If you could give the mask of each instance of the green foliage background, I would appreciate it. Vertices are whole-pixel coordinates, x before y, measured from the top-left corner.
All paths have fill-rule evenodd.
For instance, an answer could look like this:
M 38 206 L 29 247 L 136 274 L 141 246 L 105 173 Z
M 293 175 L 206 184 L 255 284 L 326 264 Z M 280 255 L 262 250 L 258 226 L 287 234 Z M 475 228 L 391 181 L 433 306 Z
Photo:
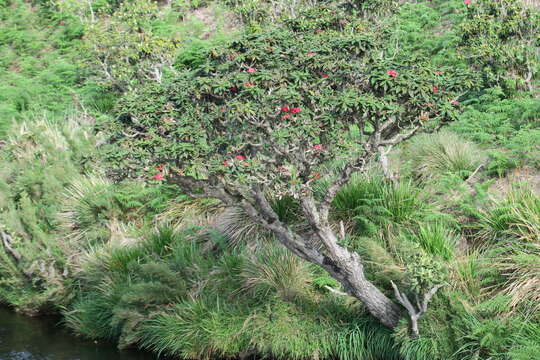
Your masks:
M 85 2 L 0 0 L 0 230 L 12 237 L 11 248 L 21 255 L 18 260 L 3 242 L 0 246 L 0 303 L 29 314 L 62 313 L 65 325 L 80 336 L 113 341 L 121 347 L 138 347 L 181 358 L 206 359 L 255 355 L 287 359 L 535 359 L 540 351 L 540 204 L 537 178 L 540 173 L 540 102 L 538 96 L 538 13 L 522 9 L 519 1 L 472 1 L 468 7 L 461 0 L 416 2 L 352 1 L 350 9 L 378 24 L 392 23 L 383 60 L 398 68 L 404 59 L 393 54 L 408 54 L 435 70 L 476 71 L 475 92 L 458 96 L 460 116 L 441 133 L 420 135 L 389 153 L 392 170 L 400 176 L 396 182 L 387 181 L 376 165 L 369 173 L 354 177 L 333 202 L 332 219 L 346 231 L 342 243 L 364 257 L 369 278 L 392 297 L 391 280 L 410 294 L 443 281 L 448 284 L 436 295 L 420 325 L 420 338 L 410 338 L 405 321 L 394 331 L 381 327 L 354 299 L 329 292 L 339 285 L 323 271 L 285 252 L 272 238 L 234 209 L 226 209 L 211 199 L 193 200 L 152 177 L 162 171 L 159 161 L 140 165 L 140 177 L 148 181 L 111 181 L 110 154 L 123 160 L 124 152 L 105 146 L 106 133 L 128 106 L 152 118 L 166 110 L 157 97 L 178 73 L 204 68 L 208 55 L 215 56 L 241 36 L 265 37 L 283 30 L 283 22 L 299 30 L 323 26 L 325 17 L 298 17 L 303 11 L 318 11 L 313 1 L 248 0 L 228 1 L 174 1 L 166 6 L 151 2 L 92 1 L 92 12 Z M 294 197 L 276 197 L 273 206 L 292 227 L 305 228 Z M 163 68 L 162 84 L 139 74 L 146 65 L 165 56 L 173 60 Z M 112 53 L 123 86 L 116 86 L 104 74 L 97 60 Z M 107 32 L 120 30 L 134 35 L 126 38 L 125 61 L 117 61 L 118 38 Z M 152 14 L 141 21 L 135 10 L 142 8 Z

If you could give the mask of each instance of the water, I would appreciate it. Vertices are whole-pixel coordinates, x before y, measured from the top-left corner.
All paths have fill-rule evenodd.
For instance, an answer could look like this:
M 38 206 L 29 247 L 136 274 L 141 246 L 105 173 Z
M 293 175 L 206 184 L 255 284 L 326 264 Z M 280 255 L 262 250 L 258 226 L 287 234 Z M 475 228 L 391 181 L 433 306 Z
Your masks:
M 0 307 L 0 360 L 154 360 L 158 359 L 151 354 L 138 351 L 119 351 L 114 345 L 106 343 L 95 343 L 91 341 L 87 341 L 74 337 L 58 326 L 56 319 L 32 318 L 14 313 L 7 309 Z

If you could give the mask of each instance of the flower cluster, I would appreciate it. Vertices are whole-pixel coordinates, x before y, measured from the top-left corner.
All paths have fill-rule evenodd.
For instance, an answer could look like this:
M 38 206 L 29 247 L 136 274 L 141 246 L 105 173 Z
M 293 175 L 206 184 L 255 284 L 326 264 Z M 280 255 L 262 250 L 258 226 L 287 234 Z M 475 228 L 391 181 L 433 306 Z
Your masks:
M 280 110 L 285 113 L 287 113 L 282 116 L 282 119 L 288 119 L 292 117 L 291 113 L 292 114 L 297 114 L 302 112 L 302 109 L 298 107 L 293 107 L 291 108 L 287 106 L 283 106 Z
M 160 171 L 156 174 L 152 176 L 152 179 L 159 181 L 161 181 L 165 180 L 164 174 L 163 173 L 166 169 L 165 165 L 161 164 L 156 166 L 156 170 Z
M 246 165 L 248 164 L 244 161 L 247 159 L 246 156 L 242 155 L 235 155 L 234 158 L 229 161 L 227 160 L 223 161 L 223 165 L 227 167 L 228 166 L 232 165 L 234 163 L 234 159 L 235 160 L 241 161 L 241 165 Z

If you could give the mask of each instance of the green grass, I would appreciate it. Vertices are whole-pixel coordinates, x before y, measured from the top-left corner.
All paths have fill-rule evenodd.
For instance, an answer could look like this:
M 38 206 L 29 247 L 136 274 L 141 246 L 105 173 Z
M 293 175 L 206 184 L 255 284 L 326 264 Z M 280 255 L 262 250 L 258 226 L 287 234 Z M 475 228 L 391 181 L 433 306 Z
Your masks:
M 394 184 L 376 172 L 355 176 L 338 194 L 331 209 L 332 226 L 345 225 L 346 235 L 341 244 L 363 256 L 367 277 L 391 297 L 390 279 L 414 298 L 413 286 L 444 278 L 448 284 L 437 292 L 420 324 L 420 338 L 410 338 L 405 320 L 393 331 L 380 326 L 356 300 L 328 292 L 326 285 L 339 290 L 339 284 L 322 270 L 295 257 L 239 210 L 227 209 L 214 199 L 188 199 L 172 186 L 108 180 L 96 149 L 102 124 L 111 114 L 120 95 L 90 78 L 98 69 L 81 67 L 80 60 L 89 54 L 79 51 L 84 28 L 69 9 L 42 8 L 20 0 L 0 1 L 0 228 L 10 234 L 23 260 L 17 261 L 0 245 L 0 302 L 30 314 L 61 311 L 66 326 L 76 334 L 95 340 L 108 339 L 123 347 L 141 347 L 176 358 L 234 358 L 248 354 L 275 359 L 406 360 L 438 359 L 461 360 L 532 360 L 540 350 L 540 272 L 540 197 L 525 187 L 517 187 L 503 200 L 491 201 L 485 191 L 494 180 L 519 167 L 539 168 L 539 132 L 540 102 L 530 94 L 491 88 L 460 100 L 464 113 L 442 132 L 417 136 L 392 154 L 400 178 Z M 291 18 L 308 2 L 246 1 L 175 2 L 148 25 L 155 34 L 179 37 L 182 41 L 174 66 L 184 68 L 203 63 L 209 47 L 235 38 L 237 31 L 255 32 L 279 24 L 284 8 Z M 395 43 L 438 66 L 466 67 L 468 60 L 458 55 L 459 25 L 466 13 L 462 0 L 403 3 L 395 20 Z M 297 199 L 282 197 L 273 199 L 272 206 L 281 220 L 300 229 L 304 226 Z M 246 21 L 238 27 L 231 12 Z M 422 258 L 421 266 L 411 260 Z
M 404 167 L 409 168 L 415 177 L 426 180 L 449 174 L 455 174 L 465 179 L 474 172 L 483 162 L 485 157 L 480 149 L 474 144 L 470 142 L 464 141 L 456 134 L 446 131 L 442 131 L 435 134 L 426 134 L 420 135 L 410 140 L 403 149 L 402 158 L 407 159 Z
M 434 256 L 438 256 L 447 261 L 451 260 L 455 255 L 456 251 L 455 247 L 458 240 L 457 234 L 442 224 L 436 222 L 431 224 L 421 225 L 415 233 L 411 236 L 411 240 L 419 244 L 426 251 Z

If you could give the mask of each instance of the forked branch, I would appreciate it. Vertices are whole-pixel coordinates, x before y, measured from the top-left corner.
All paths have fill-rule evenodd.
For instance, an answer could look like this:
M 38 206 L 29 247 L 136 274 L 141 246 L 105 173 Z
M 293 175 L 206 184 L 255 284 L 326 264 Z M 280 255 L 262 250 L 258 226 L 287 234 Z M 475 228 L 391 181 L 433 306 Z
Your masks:
M 432 298 L 440 288 L 447 284 L 443 283 L 437 284 L 426 293 L 425 293 L 421 300 L 417 295 L 416 300 L 416 308 L 411 302 L 405 293 L 401 292 L 393 281 L 390 282 L 394 290 L 395 296 L 398 301 L 407 311 L 409 315 L 411 322 L 411 330 L 414 337 L 418 337 L 419 335 L 418 321 L 427 311 L 428 305 Z

